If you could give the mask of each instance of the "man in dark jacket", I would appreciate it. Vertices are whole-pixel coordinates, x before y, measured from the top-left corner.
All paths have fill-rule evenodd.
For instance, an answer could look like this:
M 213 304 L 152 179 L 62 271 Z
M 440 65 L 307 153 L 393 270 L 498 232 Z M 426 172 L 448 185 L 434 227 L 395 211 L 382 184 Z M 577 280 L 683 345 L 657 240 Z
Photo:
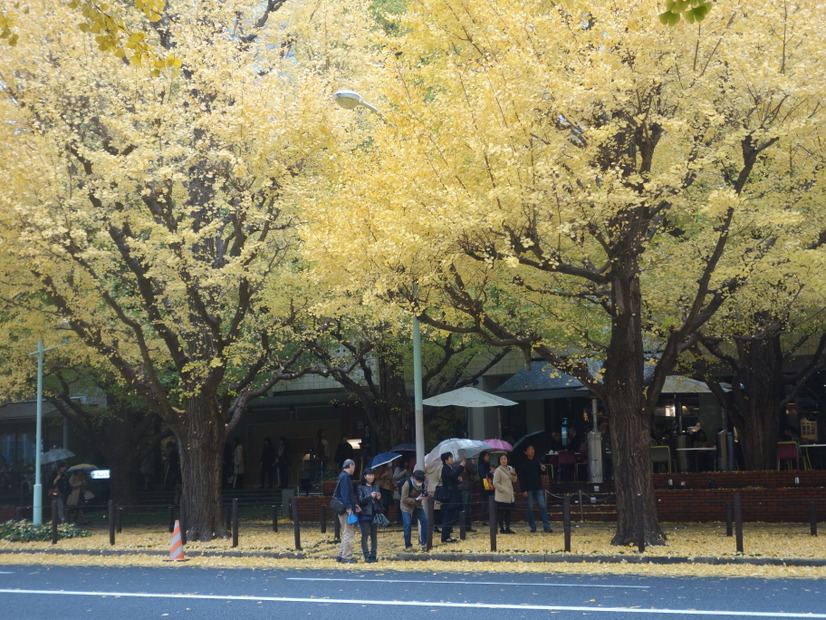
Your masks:
M 552 532 L 548 515 L 544 489 L 541 476 L 546 469 L 535 457 L 535 448 L 529 444 L 524 451 L 524 456 L 516 466 L 517 476 L 524 495 L 528 499 L 527 506 L 528 523 L 531 532 L 536 532 L 537 526 L 534 515 L 534 501 L 538 503 L 539 509 L 545 532 Z
M 461 476 L 464 471 L 465 461 L 461 461 L 458 466 L 454 466 L 454 458 L 452 452 L 445 452 L 440 457 L 443 464 L 441 476 L 441 485 L 443 489 L 443 498 L 441 502 L 442 516 L 441 542 L 446 543 L 456 542 L 458 540 L 451 537 L 453 527 L 458 519 L 460 496 L 458 485 L 461 480 Z
M 342 469 L 339 475 L 334 493 L 343 503 L 345 507 L 345 512 L 339 515 L 341 538 L 340 552 L 337 558 L 337 562 L 352 564 L 356 563 L 352 552 L 355 533 L 355 524 L 348 523 L 348 517 L 355 512 L 355 501 L 351 476 L 355 471 L 355 463 L 351 458 L 344 461 Z

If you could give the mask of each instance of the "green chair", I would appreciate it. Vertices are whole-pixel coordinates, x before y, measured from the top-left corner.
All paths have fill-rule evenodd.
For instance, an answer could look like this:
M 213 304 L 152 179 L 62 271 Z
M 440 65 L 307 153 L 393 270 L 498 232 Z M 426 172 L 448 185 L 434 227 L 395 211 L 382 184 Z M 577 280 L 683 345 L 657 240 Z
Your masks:
M 672 473 L 672 460 L 670 447 L 665 445 L 658 445 L 656 446 L 651 446 L 650 451 L 651 459 L 654 472 L 657 472 L 658 465 L 666 464 L 668 473 Z

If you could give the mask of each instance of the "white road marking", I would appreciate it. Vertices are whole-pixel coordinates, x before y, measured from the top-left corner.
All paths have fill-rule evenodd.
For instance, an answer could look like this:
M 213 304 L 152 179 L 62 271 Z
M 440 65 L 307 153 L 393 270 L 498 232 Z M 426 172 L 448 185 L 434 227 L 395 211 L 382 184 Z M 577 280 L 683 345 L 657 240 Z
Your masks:
M 505 586 L 510 587 L 514 586 L 531 587 L 567 587 L 594 588 L 639 589 L 650 589 L 650 586 L 638 585 L 596 584 L 547 583 L 524 583 L 502 582 L 457 581 L 425 580 L 385 579 L 372 579 L 360 578 L 358 582 L 401 583 L 439 585 L 443 584 L 475 586 Z M 322 578 L 289 577 L 285 580 L 332 582 L 345 582 L 352 583 L 353 578 Z
M 683 609 L 665 609 L 625 607 L 571 606 L 525 604 L 428 602 L 420 601 L 368 601 L 361 599 L 310 598 L 286 597 L 193 594 L 119 592 L 98 591 L 100 592 L 0 589 L 0 594 L 46 595 L 115 598 L 130 598 L 233 601 L 297 603 L 329 605 L 334 604 L 348 604 L 363 607 L 375 606 L 441 608 L 458 609 L 497 609 L 519 611 L 523 610 L 540 611 L 596 612 L 692 616 L 725 617 L 807 618 L 826 619 L 826 613 L 804 613 Z

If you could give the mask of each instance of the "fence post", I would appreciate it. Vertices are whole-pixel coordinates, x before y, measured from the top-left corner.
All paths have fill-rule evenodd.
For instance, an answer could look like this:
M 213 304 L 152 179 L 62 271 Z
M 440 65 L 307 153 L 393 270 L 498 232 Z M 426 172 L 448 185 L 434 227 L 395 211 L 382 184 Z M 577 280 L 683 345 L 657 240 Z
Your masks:
M 429 552 L 432 548 L 434 521 L 434 501 L 430 495 L 426 501 L 426 509 L 428 524 L 426 535 L 426 547 Z
M 291 504 L 293 517 L 294 531 L 295 549 L 299 551 L 303 549 L 301 548 L 300 533 L 299 514 L 298 503 L 293 496 L 293 500 Z
M 273 505 L 271 510 L 272 520 L 272 526 L 273 532 L 278 532 L 278 506 Z
M 327 508 L 323 503 L 320 508 L 320 530 L 322 534 L 326 534 L 327 524 Z
M 496 503 L 495 502 L 494 495 L 490 495 L 488 499 L 489 522 L 490 532 L 490 550 L 493 552 L 497 551 L 497 523 L 498 519 Z
M 725 501 L 724 504 L 725 511 L 726 533 L 726 537 L 733 537 L 733 515 L 732 506 L 729 501 Z
M 117 530 L 116 530 L 118 534 L 122 533 L 123 517 L 123 507 L 119 506 L 117 508 Z
M 459 536 L 461 540 L 466 540 L 465 518 L 465 514 L 466 514 L 464 510 L 459 510 Z
M 180 523 L 181 543 L 183 545 L 187 544 L 186 535 L 186 505 L 182 496 L 179 501 Z
M 238 498 L 233 498 L 232 505 L 232 547 L 234 548 L 238 546 L 238 533 L 239 527 L 238 504 Z
M 52 544 L 57 544 L 58 538 L 58 530 L 57 528 L 58 522 L 57 499 L 52 499 L 52 509 L 51 530 Z
M 169 524 L 169 532 L 170 534 L 174 532 L 175 515 L 174 514 L 174 506 L 170 505 L 168 508 Z
M 570 502 L 570 496 L 566 495 L 563 500 L 563 511 L 562 515 L 563 521 L 564 547 L 565 552 L 571 552 L 571 525 Z
M 643 553 L 645 550 L 645 533 L 644 526 L 645 522 L 643 510 L 643 499 L 641 494 L 637 494 L 635 501 L 635 506 L 636 520 L 635 524 L 636 528 L 636 541 L 639 553 Z
M 112 547 L 115 543 L 115 514 L 114 501 L 110 499 L 107 504 L 109 525 L 109 542 Z
M 339 541 L 341 537 L 341 530 L 340 515 L 336 514 L 334 517 L 334 539 Z
M 817 514 L 816 505 L 815 501 L 811 501 L 809 507 L 810 531 L 812 536 L 818 536 L 817 525 Z
M 740 493 L 734 493 L 734 516 L 735 524 L 736 546 L 737 553 L 743 553 L 743 525 L 742 518 L 741 495 Z

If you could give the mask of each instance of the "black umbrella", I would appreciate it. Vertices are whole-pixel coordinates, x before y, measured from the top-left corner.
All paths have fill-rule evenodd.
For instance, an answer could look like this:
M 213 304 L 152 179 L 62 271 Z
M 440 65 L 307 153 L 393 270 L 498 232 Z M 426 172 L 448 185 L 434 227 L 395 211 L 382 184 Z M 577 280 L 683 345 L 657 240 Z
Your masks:
M 548 452 L 549 452 L 553 444 L 553 437 L 549 431 L 536 431 L 525 435 L 518 440 L 513 444 L 512 457 L 514 459 L 524 458 L 524 450 L 531 444 L 534 448 L 536 453 L 540 458 Z

